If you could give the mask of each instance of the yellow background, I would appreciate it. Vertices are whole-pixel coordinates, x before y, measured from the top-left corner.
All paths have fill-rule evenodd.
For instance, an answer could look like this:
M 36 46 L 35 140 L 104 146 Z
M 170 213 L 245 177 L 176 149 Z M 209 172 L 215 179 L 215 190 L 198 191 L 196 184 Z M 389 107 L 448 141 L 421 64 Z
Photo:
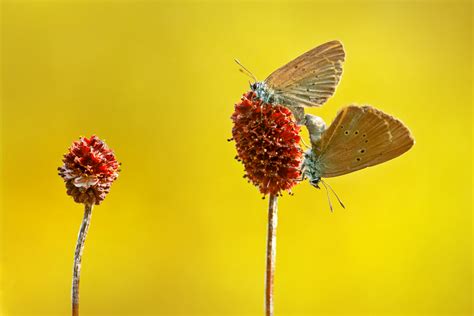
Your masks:
M 83 259 L 81 286 L 81 315 L 262 315 L 263 305 L 267 200 L 242 179 L 243 166 L 234 160 L 235 145 L 225 141 L 231 134 L 233 105 L 248 88 L 248 78 L 239 73 L 232 59 L 237 57 L 261 79 L 286 62 L 318 44 L 337 38 L 344 43 L 347 56 L 342 81 L 335 95 L 323 108 L 310 110 L 330 122 L 339 108 L 352 102 L 371 104 L 402 119 L 411 129 L 418 143 L 408 153 L 389 163 L 329 180 L 348 208 L 329 213 L 325 193 L 304 182 L 280 200 L 275 305 L 277 315 L 472 315 L 472 223 L 471 219 L 472 133 L 472 2 L 289 2 L 285 3 L 108 1 L 96 2 L 36 1 L 4 1 L 2 5 L 2 102 L 1 315 L 69 315 L 73 250 L 84 210 L 65 194 L 64 184 L 56 173 L 64 151 L 81 135 L 98 134 L 114 149 L 123 169 L 105 202 L 95 209 Z

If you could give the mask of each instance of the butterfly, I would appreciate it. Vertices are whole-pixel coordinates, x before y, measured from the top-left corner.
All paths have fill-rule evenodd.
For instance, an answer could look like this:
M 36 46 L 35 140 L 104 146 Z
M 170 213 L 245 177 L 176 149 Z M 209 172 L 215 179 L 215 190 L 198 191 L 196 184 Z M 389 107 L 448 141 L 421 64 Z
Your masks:
M 304 112 L 303 107 L 319 107 L 325 103 L 334 93 L 342 75 L 342 65 L 345 59 L 345 54 L 343 46 L 341 42 L 334 40 L 321 45 L 314 48 L 279 68 L 272 73 L 263 81 L 258 81 L 253 74 L 249 71 L 238 61 L 236 61 L 245 71 L 249 75 L 256 81 L 249 86 L 256 93 L 257 97 L 266 103 L 283 105 L 291 109 L 297 121 L 301 123 L 304 116 Z
M 312 185 L 318 188 L 320 181 L 327 188 L 322 178 L 334 177 L 350 173 L 361 169 L 379 164 L 400 156 L 411 148 L 415 141 L 408 128 L 398 119 L 370 106 L 360 106 L 350 105 L 340 110 L 335 119 L 327 129 L 325 123 L 318 117 L 306 113 L 306 126 L 309 132 L 312 148 L 305 152 L 302 168 L 303 176 L 307 178 Z M 329 200 L 331 211 L 332 206 Z M 344 206 L 336 195 L 340 203 Z

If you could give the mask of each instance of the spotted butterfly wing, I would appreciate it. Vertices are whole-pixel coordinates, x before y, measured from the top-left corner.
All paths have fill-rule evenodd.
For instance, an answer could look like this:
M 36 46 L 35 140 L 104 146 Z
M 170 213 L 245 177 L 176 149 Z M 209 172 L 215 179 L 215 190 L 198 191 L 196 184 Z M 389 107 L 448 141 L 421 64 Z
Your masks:
M 413 146 L 414 140 L 408 129 L 401 121 L 370 106 L 359 107 L 351 105 L 341 110 L 329 128 L 323 133 L 314 150 L 318 160 L 318 167 L 321 177 L 333 177 L 345 174 L 371 166 L 379 164 L 401 155 Z
M 338 41 L 332 41 L 321 45 L 309 51 L 273 72 L 265 81 L 265 84 L 272 89 L 275 97 L 278 102 L 285 105 L 295 107 L 318 107 L 325 103 L 329 97 L 333 95 L 342 75 L 342 64 L 345 58 L 345 53 L 342 44 Z

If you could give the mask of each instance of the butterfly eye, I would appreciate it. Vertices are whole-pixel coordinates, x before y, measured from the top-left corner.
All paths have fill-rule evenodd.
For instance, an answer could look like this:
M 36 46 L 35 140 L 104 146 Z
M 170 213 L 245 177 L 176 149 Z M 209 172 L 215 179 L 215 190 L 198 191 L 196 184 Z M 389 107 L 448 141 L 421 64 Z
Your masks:
M 320 182 L 319 178 L 317 178 L 312 180 L 311 179 L 310 184 L 319 189 L 320 188 L 319 185 L 319 180 Z

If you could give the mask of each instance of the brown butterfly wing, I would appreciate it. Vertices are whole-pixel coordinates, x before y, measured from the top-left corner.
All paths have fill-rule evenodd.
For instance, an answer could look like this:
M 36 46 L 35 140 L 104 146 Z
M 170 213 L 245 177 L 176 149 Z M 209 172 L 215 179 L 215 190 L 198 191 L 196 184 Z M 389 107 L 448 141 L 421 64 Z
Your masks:
M 352 172 L 390 160 L 404 153 L 413 146 L 414 140 L 408 129 L 401 121 L 370 106 L 359 107 L 355 106 L 348 106 L 340 111 L 332 124 L 323 134 L 320 140 L 316 145 L 315 152 L 318 157 L 318 165 L 322 177 L 334 177 Z
M 333 95 L 342 75 L 342 64 L 345 58 L 345 53 L 342 44 L 338 41 L 332 41 L 321 45 L 309 51 L 276 70 L 264 81 L 273 91 L 279 102 L 283 104 L 298 107 L 298 106 L 317 107 L 325 103 L 329 97 Z

